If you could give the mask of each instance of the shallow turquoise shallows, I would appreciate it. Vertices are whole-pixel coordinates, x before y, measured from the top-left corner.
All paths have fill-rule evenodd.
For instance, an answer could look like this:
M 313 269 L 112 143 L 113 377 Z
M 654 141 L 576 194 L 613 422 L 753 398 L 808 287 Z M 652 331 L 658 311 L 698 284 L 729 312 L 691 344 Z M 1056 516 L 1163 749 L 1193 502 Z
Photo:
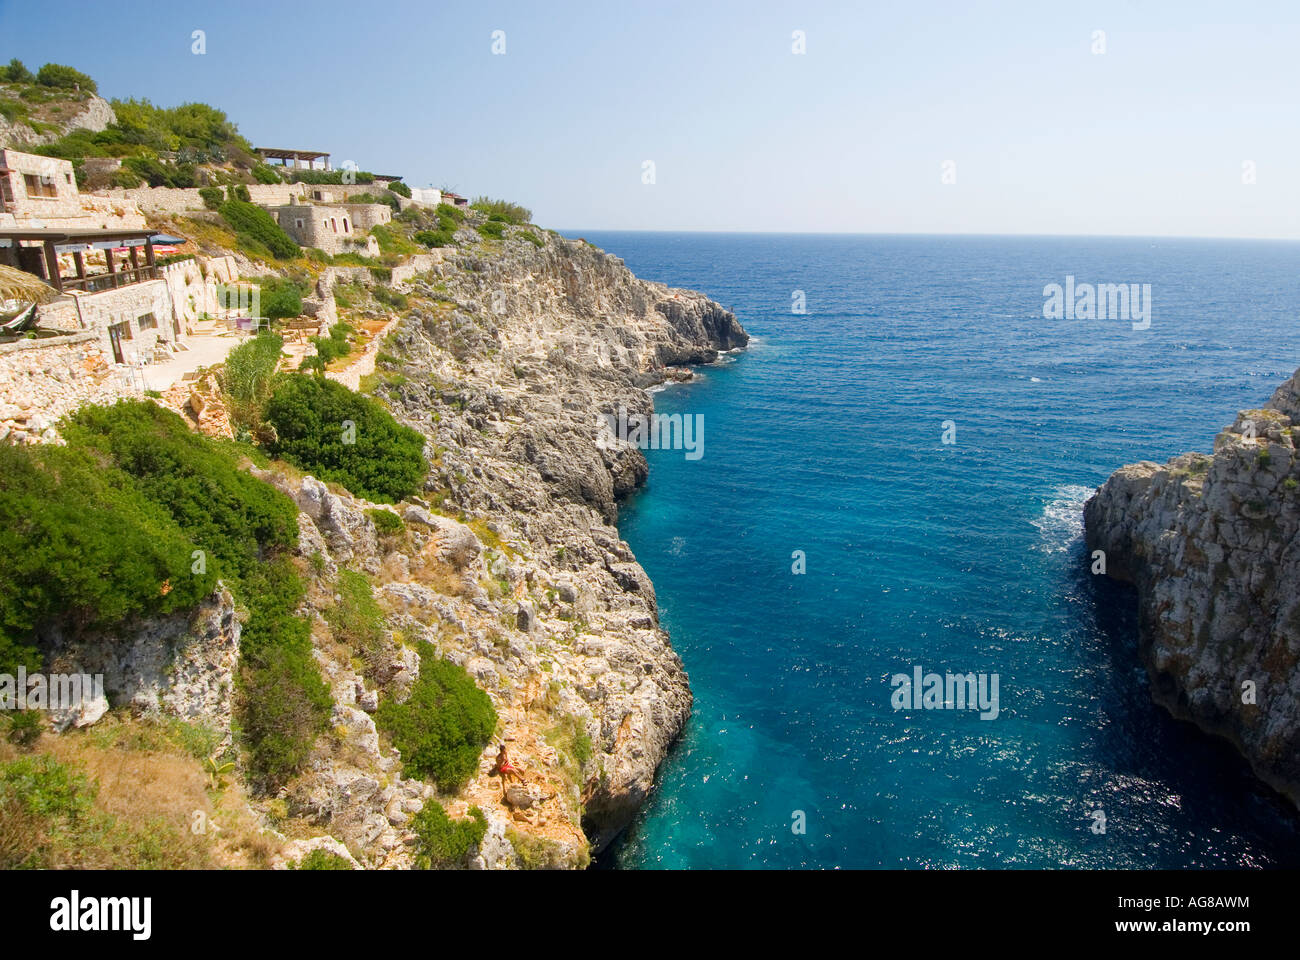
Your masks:
M 1090 574 L 1081 534 L 1081 507 L 1091 490 L 1122 464 L 1211 448 L 1214 435 L 1239 409 L 1259 405 L 1299 364 L 1300 244 L 1116 239 L 586 234 L 643 277 L 701 290 L 734 310 L 755 339 L 748 350 L 655 397 L 658 412 L 703 415 L 704 456 L 690 461 L 682 451 L 649 451 L 650 483 L 624 508 L 619 528 L 656 584 L 664 623 L 691 676 L 696 712 L 661 772 L 657 792 L 604 862 L 625 867 L 1172 867 L 1300 864 L 1300 825 L 1287 807 L 1256 782 L 1233 752 L 1153 707 L 1136 651 L 1136 595 Z M 1152 307 L 1148 331 L 1118 319 L 1044 319 L 1044 286 L 1080 283 L 1150 283 Z M 997 675 L 999 712 L 992 720 L 970 710 L 893 709 L 891 676 L 925 672 Z M 792 573 L 796 550 L 806 557 L 806 574 Z M 797 290 L 805 295 L 807 313 L 792 313 Z

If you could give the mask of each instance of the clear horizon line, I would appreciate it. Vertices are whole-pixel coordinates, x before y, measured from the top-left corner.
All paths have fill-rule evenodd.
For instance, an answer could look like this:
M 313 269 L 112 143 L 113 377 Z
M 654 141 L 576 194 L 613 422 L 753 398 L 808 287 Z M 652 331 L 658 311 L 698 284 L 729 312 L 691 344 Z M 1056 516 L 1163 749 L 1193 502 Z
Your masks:
M 714 235 L 775 236 L 907 237 L 973 237 L 996 238 L 1169 240 L 1199 240 L 1292 243 L 1300 243 L 1300 237 L 1234 236 L 1166 234 L 1120 234 L 1088 233 L 1070 234 L 1030 233 L 950 232 L 942 233 L 922 231 L 814 231 L 655 229 L 589 227 L 580 229 L 595 233 L 691 234 Z M 575 228 L 552 228 L 563 234 L 582 232 Z

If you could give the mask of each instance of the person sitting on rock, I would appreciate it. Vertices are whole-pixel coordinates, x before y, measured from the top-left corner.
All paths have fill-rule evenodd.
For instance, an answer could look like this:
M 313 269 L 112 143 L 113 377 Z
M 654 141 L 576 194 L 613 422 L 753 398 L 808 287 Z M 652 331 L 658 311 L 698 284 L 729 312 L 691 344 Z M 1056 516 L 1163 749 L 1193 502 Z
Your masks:
M 521 771 L 510 763 L 504 741 L 500 748 L 493 771 L 501 777 L 502 783 L 502 800 L 505 801 L 507 787 L 511 779 L 515 779 L 522 784 L 526 781 Z

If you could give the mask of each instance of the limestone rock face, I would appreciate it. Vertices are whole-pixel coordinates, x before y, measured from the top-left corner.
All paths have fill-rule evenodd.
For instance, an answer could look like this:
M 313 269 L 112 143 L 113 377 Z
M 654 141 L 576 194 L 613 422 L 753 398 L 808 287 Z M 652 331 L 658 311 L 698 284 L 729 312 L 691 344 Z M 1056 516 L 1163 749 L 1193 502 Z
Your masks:
M 104 692 L 112 706 L 128 706 L 138 713 L 171 716 L 207 726 L 223 733 L 224 743 L 229 743 L 235 668 L 238 660 L 241 629 L 232 595 L 221 585 L 218 590 L 195 610 L 137 622 L 121 636 L 78 634 L 75 640 L 56 625 L 42 639 L 52 673 L 102 675 Z M 89 704 L 72 715 L 51 717 L 56 726 L 87 725 L 103 715 L 106 704 Z
M 1299 373 L 1280 387 L 1265 409 L 1243 411 L 1215 440 L 1213 456 L 1185 453 L 1162 466 L 1146 461 L 1119 469 L 1086 504 L 1084 514 L 1088 549 L 1105 551 L 1108 576 L 1135 584 L 1139 593 L 1140 649 L 1152 681 L 1153 697 L 1174 714 L 1234 743 L 1262 779 L 1300 805 L 1300 538 L 1300 472 L 1291 418 L 1300 414 Z
M 77 109 L 53 122 L 54 129 L 47 132 L 39 132 L 28 124 L 20 121 L 11 122 L 0 116 L 0 147 L 22 150 L 54 142 L 74 129 L 83 128 L 91 132 L 100 132 L 116 121 L 115 113 L 108 101 L 96 95 L 91 95 L 77 105 Z
M 365 867 L 410 867 L 416 842 L 409 821 L 434 794 L 434 785 L 407 778 L 396 750 L 382 745 L 371 714 L 388 698 L 405 699 L 428 649 L 462 666 L 492 700 L 513 759 L 527 781 L 503 785 L 494 772 L 496 743 L 484 750 L 478 775 L 453 799 L 441 798 L 452 817 L 482 809 L 489 832 L 467 866 L 492 869 L 528 862 L 578 867 L 623 829 L 652 787 L 655 772 L 690 712 L 688 679 L 659 622 L 653 586 L 614 526 L 619 500 L 647 478 L 642 451 L 602 435 L 605 412 L 652 413 L 647 386 L 692 375 L 675 364 L 708 362 L 748 341 L 732 314 L 701 295 L 637 280 L 620 261 L 586 244 L 547 235 L 541 245 L 511 241 L 494 250 L 445 251 L 429 272 L 404 281 L 413 305 L 392 329 L 373 392 L 397 418 L 425 434 L 432 465 L 423 494 L 396 506 L 404 526 L 398 538 L 378 536 L 366 511 L 374 505 L 327 488 L 317 480 L 259 472 L 300 506 L 300 554 L 314 560 L 309 607 L 318 617 L 317 658 L 337 703 L 331 736 L 321 738 L 309 768 L 282 796 L 291 812 L 339 838 Z M 394 640 L 361 668 L 350 650 L 328 640 L 334 571 L 344 566 L 368 572 Z M 529 846 L 523 854 L 511 844 L 523 834 Z

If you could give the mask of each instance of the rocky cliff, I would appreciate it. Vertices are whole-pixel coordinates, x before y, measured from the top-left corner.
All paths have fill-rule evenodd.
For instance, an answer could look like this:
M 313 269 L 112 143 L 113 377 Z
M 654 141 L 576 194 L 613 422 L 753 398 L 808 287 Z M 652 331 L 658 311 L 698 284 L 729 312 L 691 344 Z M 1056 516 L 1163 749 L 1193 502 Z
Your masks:
M 1134 584 L 1139 593 L 1140 649 L 1151 678 L 1153 697 L 1172 713 L 1232 742 L 1262 779 L 1300 805 L 1300 561 L 1300 475 L 1293 424 L 1300 420 L 1300 376 L 1299 372 L 1279 388 L 1264 409 L 1244 411 L 1215 438 L 1213 455 L 1185 454 L 1162 465 L 1144 461 L 1118 470 L 1085 505 L 1084 518 L 1089 551 L 1104 550 L 1107 575 Z
M 603 435 L 602 413 L 653 409 L 646 387 L 690 374 L 678 365 L 707 363 L 749 341 L 733 315 L 702 295 L 640 280 L 618 259 L 584 243 L 537 232 L 543 242 L 490 244 L 450 254 L 435 269 L 406 285 L 411 305 L 389 339 L 373 389 L 397 417 L 428 435 L 434 466 L 426 485 L 430 506 L 465 518 L 483 547 L 476 560 L 500 586 L 500 598 L 484 594 L 472 578 L 461 577 L 470 590 L 438 618 L 457 627 L 457 639 L 441 645 L 453 659 L 464 658 L 471 672 L 493 696 L 510 736 L 519 733 L 526 763 L 533 733 L 571 725 L 592 750 L 578 775 L 582 826 L 597 851 L 625 826 L 652 786 L 655 771 L 690 711 L 691 696 L 681 663 L 660 628 L 653 586 L 616 530 L 617 500 L 645 480 L 648 468 L 641 451 Z M 442 604 L 418 584 L 400 580 L 385 589 L 402 610 L 417 611 Z
M 660 624 L 653 586 L 615 527 L 619 499 L 645 480 L 649 468 L 642 452 L 610 434 L 602 413 L 653 411 L 649 386 L 693 376 L 688 368 L 748 343 L 733 314 L 699 294 L 637 279 L 617 257 L 530 226 L 513 228 L 499 241 L 461 230 L 457 246 L 420 262 L 431 269 L 397 281 L 363 270 L 348 293 L 354 320 L 383 321 L 388 332 L 361 387 L 426 438 L 427 477 L 422 492 L 394 506 L 371 503 L 278 462 L 247 468 L 288 495 L 299 507 L 296 565 L 308 588 L 298 612 L 312 623 L 313 652 L 334 702 L 328 731 L 319 737 L 303 770 L 274 794 L 248 800 L 281 865 L 320 848 L 366 868 L 408 868 L 416 862 L 415 816 L 435 797 L 454 818 L 481 809 L 488 831 L 468 862 L 475 868 L 582 867 L 623 829 L 652 788 L 655 772 L 692 709 L 687 677 Z M 46 638 L 59 669 L 104 674 L 107 699 L 60 718 L 63 726 L 93 724 L 111 706 L 178 717 L 218 730 L 229 744 L 242 611 L 222 588 L 197 611 L 131 626 L 125 643 L 96 636 Z M 373 716 L 386 698 L 404 701 L 419 673 L 422 644 L 464 668 L 491 699 L 500 722 L 469 783 L 455 794 L 438 794 L 436 785 L 405 776 L 401 754 L 380 735 Z M 383 617 L 380 638 L 361 647 L 339 624 L 344 569 L 362 574 Z M 505 790 L 491 771 L 501 741 L 528 779 Z M 375 523 L 378 510 L 392 511 L 402 522 Z
M 100 132 L 116 121 L 116 115 L 108 101 L 96 95 L 67 93 L 63 97 L 46 92 L 52 102 L 33 105 L 34 117 L 9 119 L 0 115 L 0 147 L 23 150 L 52 143 L 74 130 L 83 129 L 93 132 Z

